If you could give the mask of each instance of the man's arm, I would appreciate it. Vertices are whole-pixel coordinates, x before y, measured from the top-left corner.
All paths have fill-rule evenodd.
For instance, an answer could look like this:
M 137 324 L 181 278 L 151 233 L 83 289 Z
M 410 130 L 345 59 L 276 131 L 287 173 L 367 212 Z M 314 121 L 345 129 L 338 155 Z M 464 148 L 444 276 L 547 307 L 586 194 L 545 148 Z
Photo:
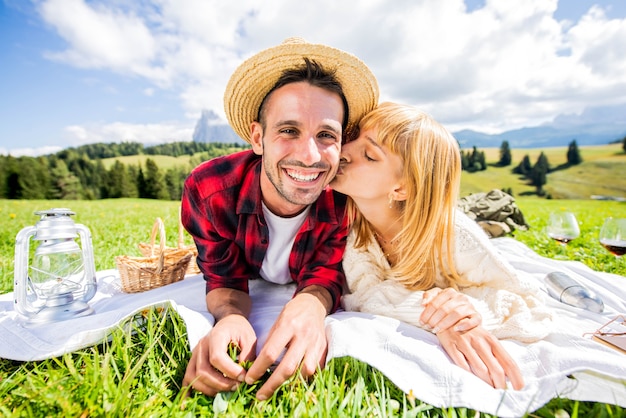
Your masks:
M 225 317 L 233 314 L 242 316 L 245 318 L 249 318 L 251 307 L 251 301 L 249 295 L 246 293 L 238 290 L 227 288 L 221 288 L 210 291 L 206 296 L 206 301 L 208 310 L 213 316 L 216 322 L 218 322 Z
M 321 286 L 316 285 L 312 285 L 303 289 L 300 293 L 304 293 L 309 294 L 317 298 L 324 308 L 327 315 L 331 313 L 334 304 L 333 299 L 329 291 L 325 288 Z
M 181 203 L 181 220 L 186 229 L 193 237 L 198 249 L 198 263 L 207 284 L 206 302 L 208 310 L 214 317 L 216 321 L 211 331 L 199 341 L 192 353 L 183 381 L 183 385 L 191 385 L 194 389 L 214 397 L 218 392 L 232 390 L 244 379 L 245 371 L 241 365 L 233 361 L 229 355 L 229 346 L 234 343 L 240 349 L 239 361 L 252 360 L 256 352 L 256 335 L 248 319 L 251 307 L 250 297 L 247 293 L 247 277 L 246 264 L 241 262 L 243 256 L 239 251 L 231 236 L 224 236 L 215 229 L 221 226 L 222 233 L 231 233 L 229 229 L 218 223 L 227 221 L 224 216 L 218 217 L 219 222 L 212 218 L 216 210 L 209 210 L 209 201 L 202 193 L 209 190 L 213 178 L 202 171 L 196 176 L 195 170 L 186 180 Z M 227 201 L 219 201 L 226 207 Z

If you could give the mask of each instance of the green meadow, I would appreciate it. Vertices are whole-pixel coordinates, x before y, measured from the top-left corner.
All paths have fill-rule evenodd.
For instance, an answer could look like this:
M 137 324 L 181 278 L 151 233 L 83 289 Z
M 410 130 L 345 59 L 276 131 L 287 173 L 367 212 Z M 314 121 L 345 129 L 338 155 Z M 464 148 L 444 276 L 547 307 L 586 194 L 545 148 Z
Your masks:
M 558 169 L 548 174 L 547 183 L 544 187 L 545 191 L 555 199 L 590 199 L 591 195 L 614 196 L 626 198 L 626 156 L 620 144 L 578 147 L 583 160 L 581 164 L 564 169 Z M 556 168 L 566 163 L 567 147 L 553 147 L 555 148 L 511 149 L 512 165 L 505 167 L 498 167 L 492 164 L 499 160 L 499 148 L 492 148 L 482 149 L 485 153 L 488 164 L 487 170 L 473 173 L 462 173 L 461 195 L 486 191 L 496 188 L 510 188 L 515 196 L 531 196 L 535 194 L 535 187 L 530 185 L 518 175 L 512 173 L 512 168 L 518 165 L 525 155 L 529 156 L 531 164 L 535 164 L 541 152 L 545 153 L 552 169 Z
M 174 312 L 153 310 L 141 314 L 146 320 L 140 328 L 130 317 L 127 328 L 114 331 L 108 342 L 56 358 L 37 362 L 17 362 L 0 358 L 0 415 L 10 417 L 55 416 L 96 417 L 105 416 L 160 417 L 225 416 L 272 417 L 276 416 L 321 417 L 331 416 L 346 417 L 366 416 L 391 417 L 485 417 L 491 416 L 462 408 L 436 408 L 402 392 L 374 368 L 351 358 L 335 358 L 309 382 L 295 376 L 270 399 L 261 403 L 254 399 L 255 386 L 242 385 L 236 392 L 221 394 L 215 399 L 196 394 L 187 397 L 180 385 L 190 355 L 184 323 Z M 543 256 L 579 261 L 596 270 L 623 275 L 626 288 L 626 258 L 613 257 L 598 242 L 598 234 L 605 217 L 626 217 L 626 202 L 590 200 L 589 195 L 626 196 L 626 157 L 618 145 L 581 148 L 583 164 L 549 174 L 546 188 L 553 197 L 560 193 L 573 199 L 544 199 L 534 196 L 534 189 L 509 172 L 511 168 L 490 167 L 484 172 L 463 175 L 462 194 L 488 191 L 494 188 L 512 187 L 518 205 L 530 226 L 529 231 L 515 231 L 514 237 Z M 50 201 L 0 200 L 0 293 L 13 291 L 13 275 L 14 239 L 19 230 L 38 221 L 33 211 L 65 206 L 76 212 L 75 221 L 86 225 L 92 233 L 96 267 L 100 270 L 114 268 L 116 255 L 140 255 L 137 244 L 148 241 L 152 225 L 157 216 L 165 221 L 168 246 L 177 245 L 179 202 L 135 199 L 110 199 L 95 201 Z M 573 401 L 556 398 L 536 411 L 528 411 L 527 417 L 626 417 L 626 409 L 609 404 Z M 544 230 L 549 213 L 562 207 L 574 212 L 580 222 L 581 236 L 563 248 L 548 238 Z M 512 150 L 514 166 L 528 152 L 533 163 L 541 151 L 545 152 L 552 166 L 565 163 L 565 148 L 544 150 Z M 487 150 L 487 161 L 498 161 L 498 149 Z
M 255 386 L 243 386 L 236 392 L 209 398 L 196 394 L 186 397 L 180 385 L 190 355 L 184 323 L 173 311 L 143 313 L 148 318 L 147 325 L 132 332 L 121 329 L 113 333 L 109 342 L 50 360 L 24 363 L 0 359 L 0 415 L 21 417 L 42 416 L 122 416 L 145 417 L 163 416 L 184 417 L 213 415 L 231 417 L 320 416 L 440 417 L 485 417 L 490 416 L 461 408 L 435 408 L 401 392 L 377 370 L 352 358 L 335 358 L 309 382 L 295 377 L 286 384 L 268 401 L 258 403 L 254 398 Z M 178 202 L 132 199 L 97 201 L 18 201 L 0 200 L 0 293 L 12 291 L 14 238 L 20 229 L 37 221 L 34 211 L 54 207 L 68 207 L 77 213 L 75 220 L 91 229 L 97 270 L 113 268 L 115 255 L 140 255 L 136 244 L 148 241 L 152 224 L 157 216 L 165 220 L 168 245 L 176 246 Z M 522 196 L 517 201 L 531 227 L 528 231 L 515 231 L 515 238 L 525 243 L 541 255 L 580 261 L 595 269 L 623 275 L 626 287 L 626 259 L 615 258 L 600 246 L 597 240 L 599 229 L 606 216 L 626 217 L 626 202 L 579 200 L 548 200 Z M 626 410 L 615 405 L 557 399 L 536 411 L 528 411 L 528 417 L 572 417 L 581 416 L 626 417 Z M 576 213 L 581 225 L 581 236 L 562 249 L 543 232 L 549 211 L 566 207 Z

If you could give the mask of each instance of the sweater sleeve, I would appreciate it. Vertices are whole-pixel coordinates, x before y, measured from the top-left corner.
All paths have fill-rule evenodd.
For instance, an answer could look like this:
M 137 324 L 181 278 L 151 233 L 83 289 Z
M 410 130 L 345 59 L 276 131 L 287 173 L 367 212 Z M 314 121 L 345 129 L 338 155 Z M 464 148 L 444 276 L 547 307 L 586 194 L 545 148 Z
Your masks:
M 348 237 L 346 249 L 344 253 L 343 266 L 349 291 L 342 298 L 343 309 L 350 311 L 358 311 L 381 315 L 394 318 L 410 324 L 430 330 L 427 326 L 420 324 L 419 317 L 423 310 L 422 303 L 423 291 L 410 291 L 400 284 L 392 280 L 385 280 L 385 269 L 389 267 L 380 247 L 375 244 L 371 244 L 366 248 L 355 249 L 354 245 L 355 235 L 352 231 Z
M 543 338 L 549 333 L 553 318 L 553 313 L 545 304 L 543 293 L 533 279 L 514 269 L 498 252 L 482 229 L 473 221 L 460 211 L 457 211 L 455 229 L 456 242 L 455 249 L 455 267 L 462 278 L 472 284 L 461 289 L 462 292 L 476 300 L 480 300 L 488 306 L 489 312 L 488 320 L 482 324 L 500 339 L 513 339 L 524 342 L 531 342 Z
M 422 302 L 424 291 L 409 290 L 399 283 L 393 280 L 383 280 L 386 275 L 385 271 L 389 266 L 378 244 L 370 244 L 368 248 L 354 249 L 354 236 L 352 232 L 348 238 L 347 246 L 344 255 L 343 265 L 347 280 L 348 290 L 342 298 L 342 304 L 345 310 L 366 312 L 394 318 L 432 332 L 431 327 L 420 322 L 419 318 L 423 310 Z M 483 318 L 483 324 L 488 323 L 493 324 L 497 322 L 491 312 L 490 308 L 485 302 L 468 295 L 469 300 Z M 436 284 L 441 288 L 447 287 L 441 278 Z

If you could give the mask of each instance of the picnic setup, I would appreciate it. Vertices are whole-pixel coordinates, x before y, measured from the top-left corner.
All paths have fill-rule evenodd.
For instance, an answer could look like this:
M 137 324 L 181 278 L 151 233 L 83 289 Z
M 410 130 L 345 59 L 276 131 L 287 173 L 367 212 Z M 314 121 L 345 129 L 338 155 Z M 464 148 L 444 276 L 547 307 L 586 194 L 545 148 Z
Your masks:
M 523 416 L 557 397 L 574 400 L 600 402 L 626 407 L 626 288 L 623 275 L 595 271 L 578 261 L 552 259 L 540 256 L 524 244 L 507 235 L 490 239 L 504 261 L 520 274 L 538 283 L 545 292 L 547 305 L 554 313 L 554 327 L 545 339 L 531 343 L 503 340 L 502 344 L 519 365 L 526 383 L 522 390 L 495 389 L 474 375 L 454 365 L 438 343 L 435 335 L 423 329 L 380 315 L 340 310 L 326 318 L 327 360 L 345 356 L 356 358 L 379 370 L 404 392 L 423 402 L 442 408 L 463 407 L 502 417 Z M 153 308 L 172 309 L 185 321 L 190 349 L 211 329 L 215 321 L 206 308 L 203 278 L 195 263 L 196 246 L 183 244 L 181 227 L 178 247 L 165 246 L 165 228 L 161 219 L 155 219 L 148 241 L 136 243 L 143 257 L 119 255 L 114 269 L 96 271 L 90 232 L 87 226 L 73 222 L 71 209 L 56 208 L 35 212 L 40 218 L 36 225 L 23 228 L 15 238 L 15 291 L 0 295 L 0 357 L 17 361 L 39 361 L 83 349 L 106 341 L 111 332 L 137 313 Z M 258 350 L 284 304 L 292 298 L 296 284 L 279 285 L 262 280 L 251 280 L 250 292 L 253 302 L 251 321 L 259 337 Z

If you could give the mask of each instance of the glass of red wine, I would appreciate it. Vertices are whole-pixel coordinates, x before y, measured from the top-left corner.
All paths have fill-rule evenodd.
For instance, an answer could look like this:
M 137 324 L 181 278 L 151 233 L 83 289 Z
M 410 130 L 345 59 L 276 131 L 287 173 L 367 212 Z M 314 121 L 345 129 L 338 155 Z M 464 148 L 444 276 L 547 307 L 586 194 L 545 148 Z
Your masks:
M 560 211 L 558 212 L 554 212 L 550 214 L 547 226 L 547 232 L 548 236 L 556 241 L 563 246 L 568 245 L 566 244 L 580 235 L 580 231 L 577 219 L 572 212 L 564 211 Z
M 599 237 L 600 244 L 610 252 L 617 257 L 623 256 L 626 252 L 626 218 L 618 218 L 609 217 L 605 221 L 601 229 Z

